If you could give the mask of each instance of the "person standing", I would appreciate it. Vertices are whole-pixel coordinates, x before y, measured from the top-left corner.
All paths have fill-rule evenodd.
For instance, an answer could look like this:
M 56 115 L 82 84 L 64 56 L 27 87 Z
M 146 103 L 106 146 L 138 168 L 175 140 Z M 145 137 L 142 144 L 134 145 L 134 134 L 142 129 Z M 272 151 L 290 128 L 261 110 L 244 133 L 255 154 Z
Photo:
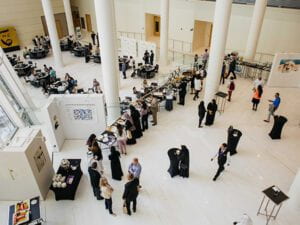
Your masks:
M 121 69 L 123 75 L 123 79 L 124 79 L 128 78 L 126 77 L 126 73 L 127 67 L 125 62 L 122 62 Z
M 102 93 L 101 86 L 100 88 L 100 83 L 95 79 L 93 79 L 93 87 L 92 88 L 94 93 Z
M 231 99 L 232 93 L 235 89 L 235 87 L 234 78 L 232 77 L 230 77 L 230 81 L 228 87 L 228 100 L 230 103 Z
M 253 88 L 253 92 L 254 92 L 252 100 L 253 105 L 252 110 L 257 111 L 257 107 L 260 102 L 261 96 L 262 98 L 263 89 L 261 85 L 259 85 L 255 88 Z
M 205 51 L 202 56 L 203 69 L 206 69 L 207 64 L 209 56 L 208 49 L 205 49 Z
M 224 61 L 223 62 L 222 69 L 221 73 L 220 84 L 224 84 L 225 83 L 225 79 L 226 65 Z
M 138 185 L 140 182 L 140 176 L 142 169 L 142 168 L 139 162 L 138 158 L 134 158 L 132 162 L 129 166 L 128 168 L 128 172 L 134 176 L 134 178 L 138 180 Z
M 218 107 L 216 103 L 216 100 L 214 99 L 208 104 L 207 109 L 206 120 L 205 124 L 206 126 L 210 126 L 213 125 L 215 117 L 215 115 L 218 109 Z
M 148 116 L 149 112 L 148 112 L 149 110 L 147 105 L 145 101 L 142 101 L 142 105 L 140 113 L 141 113 L 142 129 L 142 131 L 144 131 L 148 129 Z
M 98 200 L 103 200 L 103 197 L 101 195 L 101 191 L 99 186 L 100 182 L 101 174 L 98 172 L 97 167 L 97 163 L 95 162 L 88 168 L 88 172 L 90 177 L 91 187 L 92 185 L 94 195 L 97 199 Z
M 126 132 L 122 126 L 123 125 L 117 124 L 117 133 L 116 131 L 117 142 L 119 149 L 121 153 L 121 154 L 125 154 L 125 155 L 127 154 L 126 149 L 126 140 L 127 142 Z
M 132 135 L 132 131 L 136 130 L 135 129 L 134 124 L 133 126 L 133 121 L 130 115 L 127 112 L 123 114 L 123 118 L 125 119 L 125 125 L 127 141 L 126 142 L 127 145 L 131 145 L 136 144 L 136 140 L 134 136 Z
M 144 54 L 144 59 L 143 57 L 145 64 L 149 64 L 149 58 L 150 56 L 148 50 L 146 50 Z
M 153 65 L 154 59 L 154 53 L 152 49 L 150 52 L 150 64 Z
M 198 107 L 198 111 L 199 121 L 198 128 L 202 128 L 202 125 L 201 125 L 206 113 L 205 104 L 204 106 L 204 101 L 201 101 Z
M 159 107 L 157 98 L 155 97 L 153 97 L 151 103 L 150 110 L 152 114 L 153 121 L 151 122 L 153 122 L 152 126 L 158 125 L 157 124 L 157 115 Z
M 91 37 L 93 45 L 96 45 L 96 33 L 95 35 L 94 31 L 91 32 Z
M 198 70 L 198 58 L 199 60 L 198 54 L 195 54 L 194 59 L 194 69 L 197 70 Z
M 132 131 L 132 134 L 136 139 L 142 137 L 143 135 L 141 127 L 140 116 L 141 118 L 139 111 L 132 105 L 129 106 L 130 112 L 130 113 L 135 129 L 136 130 Z
M 194 101 L 199 98 L 199 93 L 201 90 L 201 82 L 200 75 L 197 75 L 194 82 L 195 84 L 195 94 L 193 98 Z
M 93 155 L 89 162 L 89 167 L 91 167 L 94 162 L 97 163 L 97 171 L 102 175 L 104 172 L 104 168 L 102 162 L 102 160 L 99 160 L 97 155 Z
M 110 156 L 109 154 L 109 159 L 111 162 L 111 169 L 112 179 L 120 181 L 122 180 L 123 173 L 120 161 L 120 153 L 117 151 L 116 150 L 114 146 L 112 146 L 110 150 L 111 152 Z
M 99 35 L 97 31 L 96 37 L 97 47 L 100 47 L 99 40 Z
M 281 102 L 280 94 L 278 93 L 275 94 L 275 99 L 273 100 L 269 100 L 269 102 L 273 103 L 269 105 L 269 110 L 268 119 L 263 121 L 267 122 L 271 122 L 270 121 L 271 116 L 274 116 L 274 113 L 278 108 Z
M 256 88 L 260 85 L 262 88 L 264 85 L 264 81 L 263 83 L 262 77 L 258 77 L 253 83 L 254 84 L 254 88 Z
M 126 206 L 128 216 L 129 215 L 131 215 L 131 202 L 133 202 L 133 212 L 136 212 L 137 199 L 138 195 L 138 188 L 139 184 L 137 179 L 135 179 L 133 174 L 128 174 L 128 181 L 125 185 L 125 189 L 122 197 L 124 201 L 124 205 Z
M 227 77 L 229 77 L 232 72 L 234 79 L 236 79 L 237 78 L 235 73 L 236 65 L 236 60 L 237 59 L 233 58 L 230 63 L 229 65 L 229 69 Z
M 190 82 L 191 82 L 191 94 L 190 92 L 191 95 L 194 94 L 195 86 L 195 80 L 197 75 L 195 74 L 197 73 L 194 69 L 193 71 Z
M 112 194 L 114 190 L 108 182 L 108 181 L 104 176 L 100 181 L 101 195 L 105 200 L 105 208 L 110 211 L 109 212 L 111 215 L 116 216 L 116 215 L 112 210 Z
M 218 165 L 219 167 L 216 174 L 213 179 L 213 181 L 217 181 L 216 180 L 223 171 L 224 171 L 225 167 L 224 167 L 227 161 L 227 157 L 228 159 L 228 167 L 230 164 L 230 153 L 227 149 L 227 144 L 225 143 L 223 143 L 220 147 L 217 154 L 212 158 L 211 159 L 212 162 L 217 156 L 218 160 Z
M 179 103 L 177 104 L 184 105 L 185 103 L 185 98 L 187 91 L 186 89 L 187 85 L 185 80 L 183 79 L 180 84 L 178 88 L 179 88 Z

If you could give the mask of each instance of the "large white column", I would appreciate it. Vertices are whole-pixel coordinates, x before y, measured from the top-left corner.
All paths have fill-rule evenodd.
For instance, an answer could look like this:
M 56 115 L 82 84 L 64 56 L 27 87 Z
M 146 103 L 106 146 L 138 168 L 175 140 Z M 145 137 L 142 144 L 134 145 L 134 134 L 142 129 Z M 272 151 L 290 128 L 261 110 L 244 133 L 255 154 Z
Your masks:
M 228 30 L 231 12 L 232 4 L 232 0 L 217 0 L 215 7 L 214 20 L 213 27 L 212 38 L 208 68 L 208 73 L 206 81 L 205 90 L 205 95 L 204 100 L 207 105 L 213 98 L 214 100 L 215 95 L 218 90 L 222 67 L 222 64 L 224 59 Z
M 298 170 L 298 172 L 294 179 L 293 183 L 290 188 L 289 195 L 290 199 L 288 201 L 289 206 L 291 206 L 296 209 L 299 210 L 300 210 L 300 170 Z
M 55 18 L 53 12 L 52 5 L 50 0 L 41 0 L 45 17 L 48 30 L 49 36 L 51 43 L 52 50 L 56 67 L 61 68 L 63 67 L 63 63 L 59 40 L 57 31 L 56 27 Z
M 161 10 L 160 31 L 160 66 L 162 66 L 163 67 L 168 65 L 168 41 L 169 23 L 169 0 L 161 0 L 161 7 L 160 12 Z
M 118 84 L 119 74 L 117 60 L 118 62 L 117 51 L 117 43 L 116 39 L 117 37 L 115 19 L 114 5 L 114 1 L 108 0 L 94 0 L 96 16 L 98 32 L 99 32 L 99 39 L 101 51 L 102 67 L 103 83 L 105 99 L 107 108 L 108 118 L 107 117 L 109 125 L 120 116 L 119 86 Z
M 266 9 L 268 0 L 256 0 L 253 13 L 252 20 L 249 32 L 246 49 L 244 58 L 251 61 L 254 60 L 256 52 L 260 34 L 263 22 Z
M 75 33 L 73 21 L 72 12 L 70 1 L 71 0 L 63 0 L 65 12 L 67 22 L 68 30 L 69 35 L 75 36 L 74 35 Z

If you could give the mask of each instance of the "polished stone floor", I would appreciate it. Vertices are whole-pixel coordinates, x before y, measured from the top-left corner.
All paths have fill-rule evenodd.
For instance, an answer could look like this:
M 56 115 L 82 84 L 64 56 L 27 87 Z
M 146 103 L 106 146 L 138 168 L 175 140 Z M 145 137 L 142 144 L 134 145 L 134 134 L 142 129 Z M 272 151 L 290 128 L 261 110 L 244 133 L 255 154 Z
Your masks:
M 161 108 L 158 117 L 158 125 L 149 129 L 135 145 L 128 147 L 128 155 L 122 157 L 121 162 L 125 174 L 132 157 L 138 157 L 143 167 L 141 182 L 143 187 L 138 198 L 138 212 L 130 217 L 122 213 L 122 202 L 121 198 L 125 180 L 118 182 L 111 180 L 110 168 L 107 150 L 103 150 L 105 173 L 115 190 L 113 197 L 113 208 L 117 216 L 112 218 L 104 208 L 104 203 L 94 199 L 89 183 L 87 171 L 87 161 L 85 140 L 66 140 L 62 152 L 54 153 L 54 166 L 56 170 L 61 158 L 81 158 L 84 175 L 79 186 L 75 201 L 55 201 L 53 193 L 49 192 L 47 200 L 42 203 L 42 211 L 48 225 L 84 225 L 113 224 L 176 225 L 227 225 L 240 218 L 243 213 L 247 213 L 252 219 L 255 225 L 265 225 L 265 217 L 256 215 L 260 202 L 263 196 L 261 191 L 270 186 L 276 184 L 287 194 L 300 165 L 299 138 L 300 140 L 299 115 L 300 90 L 291 88 L 273 88 L 265 87 L 261 104 L 256 112 L 251 110 L 252 82 L 240 77 L 236 82 L 236 89 L 233 95 L 232 102 L 226 104 L 225 113 L 217 115 L 215 123 L 212 127 L 197 128 L 197 106 L 199 102 L 193 101 L 191 95 L 187 95 L 185 107 L 175 104 L 173 112 L 168 112 Z M 216 152 L 220 144 L 226 141 L 226 130 L 231 125 L 242 131 L 243 135 L 238 147 L 238 154 L 232 157 L 230 165 L 216 182 L 211 181 L 217 169 L 216 161 L 211 163 L 210 159 Z M 64 52 L 63 56 L 66 66 L 63 70 L 56 71 L 61 77 L 67 71 L 78 80 L 79 86 L 86 88 L 90 87 L 93 78 L 102 79 L 101 66 L 97 64 L 85 64 L 83 58 L 76 58 Z M 179 177 L 171 178 L 167 172 L 169 161 L 167 155 L 167 150 L 172 147 L 178 147 L 182 144 L 186 144 L 190 151 L 190 178 L 184 179 Z M 284 128 L 281 140 L 271 140 L 268 133 L 273 125 L 262 122 L 267 116 L 268 102 L 277 91 L 281 93 L 282 103 L 277 113 L 288 117 L 288 122 Z M 286 201 L 277 219 L 270 223 L 276 225 L 298 225 L 300 220 L 300 213 L 291 207 Z M 142 80 L 133 78 L 121 81 L 121 96 L 129 95 L 133 86 L 140 87 Z M 46 99 L 42 94 L 40 89 L 36 89 L 27 85 L 26 87 L 38 108 L 42 107 Z M 1 224 L 6 224 L 8 205 L 12 202 L 0 202 L 0 218 Z M 52 57 L 37 61 L 39 65 L 52 63 Z M 40 111 L 38 115 L 42 122 L 42 116 Z M 226 89 L 225 85 L 220 89 Z

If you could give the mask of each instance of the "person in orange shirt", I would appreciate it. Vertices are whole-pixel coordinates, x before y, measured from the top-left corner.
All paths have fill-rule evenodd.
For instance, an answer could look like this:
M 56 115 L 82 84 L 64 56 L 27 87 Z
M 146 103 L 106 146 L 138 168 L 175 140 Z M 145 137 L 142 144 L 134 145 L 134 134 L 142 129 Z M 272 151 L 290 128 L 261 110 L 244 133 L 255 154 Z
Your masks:
M 257 111 L 257 107 L 260 102 L 261 96 L 262 98 L 263 89 L 261 85 L 258 85 L 257 88 L 254 88 L 253 91 L 254 92 L 252 100 L 253 105 L 252 110 Z

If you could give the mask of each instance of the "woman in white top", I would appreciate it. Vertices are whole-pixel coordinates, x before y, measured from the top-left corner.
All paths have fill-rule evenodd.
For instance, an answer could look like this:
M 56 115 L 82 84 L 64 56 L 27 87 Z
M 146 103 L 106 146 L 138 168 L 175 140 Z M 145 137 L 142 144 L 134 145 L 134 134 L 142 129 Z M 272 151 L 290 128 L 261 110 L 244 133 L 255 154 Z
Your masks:
M 103 163 L 102 165 L 102 160 L 98 160 L 98 156 L 96 155 L 95 155 L 90 159 L 89 164 L 88 166 L 90 167 L 95 161 L 97 164 L 97 171 L 101 174 L 105 173 L 104 172 Z
M 112 208 L 112 197 L 113 189 L 108 182 L 108 180 L 104 177 L 100 179 L 100 183 L 101 195 L 105 200 L 105 208 L 110 211 L 109 212 L 110 214 L 115 216 L 116 214 L 113 213 Z

